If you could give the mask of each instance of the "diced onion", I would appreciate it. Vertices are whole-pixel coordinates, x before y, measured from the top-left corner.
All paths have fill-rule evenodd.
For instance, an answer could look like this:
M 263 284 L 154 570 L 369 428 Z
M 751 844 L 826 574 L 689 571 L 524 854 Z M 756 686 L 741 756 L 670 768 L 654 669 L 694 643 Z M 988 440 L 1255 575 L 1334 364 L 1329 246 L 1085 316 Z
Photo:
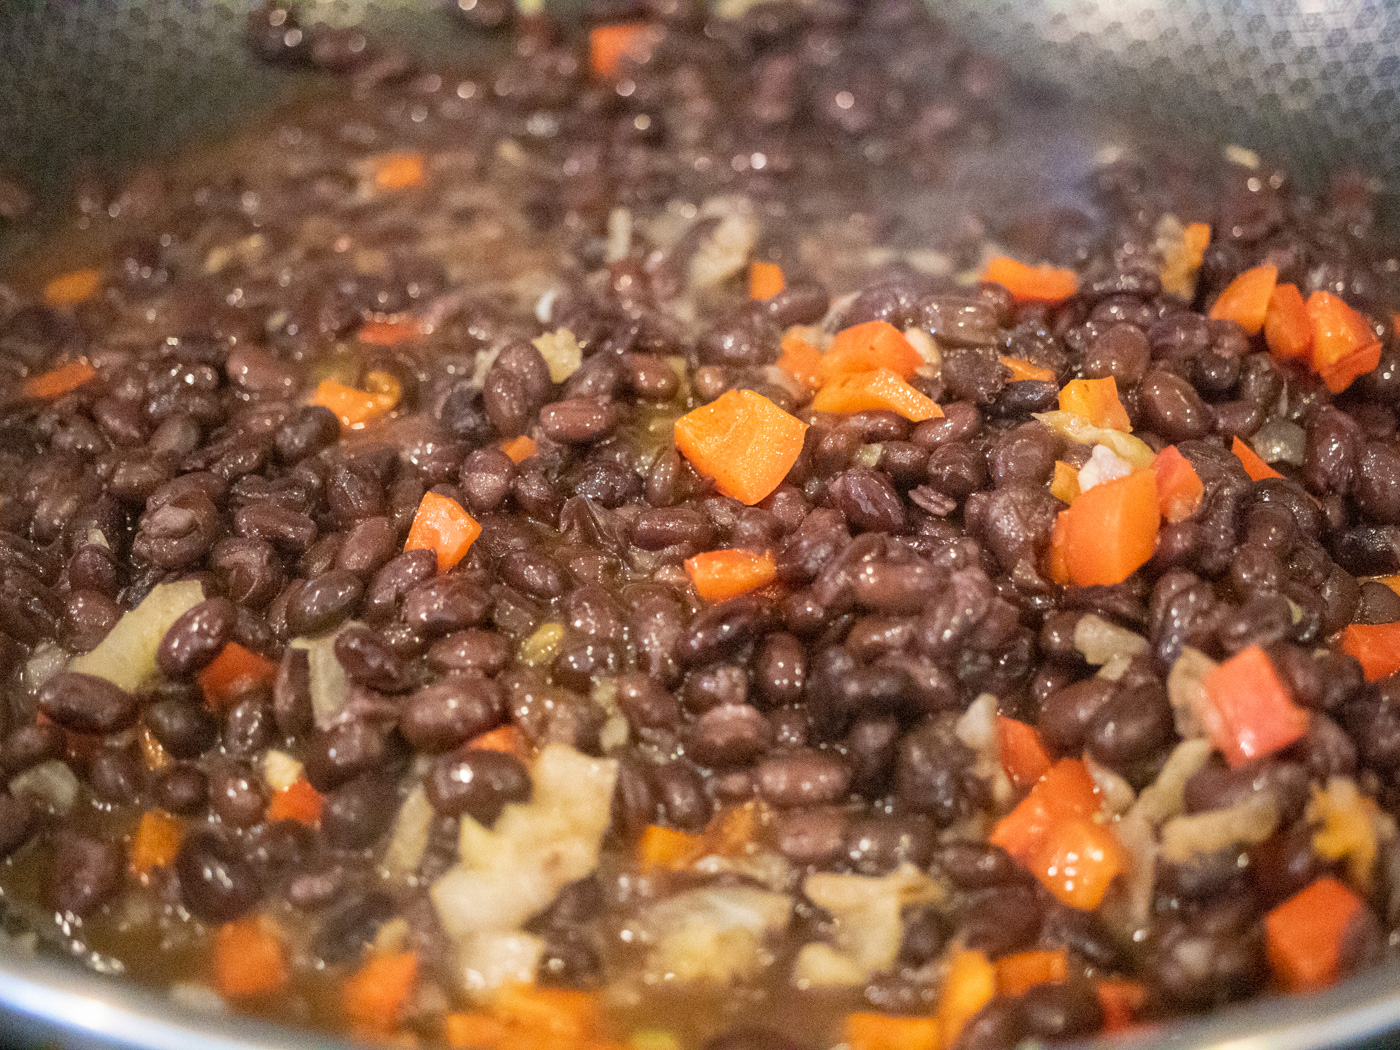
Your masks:
M 35 645 L 22 671 L 22 684 L 28 691 L 36 691 L 52 676 L 62 670 L 70 658 L 70 654 L 55 642 L 45 639 Z
M 907 861 L 888 875 L 876 877 L 845 874 L 819 873 L 809 876 L 804 884 L 804 893 L 810 900 L 830 913 L 835 921 L 834 949 L 869 975 L 890 968 L 897 957 L 903 930 L 901 915 L 907 906 L 941 900 L 946 895 L 943 887 Z
M 1110 815 L 1117 815 L 1127 812 L 1136 801 L 1136 793 L 1129 783 L 1118 774 L 1086 755 L 1084 761 L 1090 775 L 1099 791 L 1101 804 Z
M 1286 463 L 1296 466 L 1303 466 L 1307 433 L 1297 424 L 1287 420 L 1275 418 L 1263 424 L 1250 440 L 1250 444 L 1266 463 Z
M 546 362 L 552 381 L 557 383 L 564 382 L 582 366 L 582 348 L 573 333 L 568 328 L 560 328 L 535 338 L 532 342 Z
M 264 759 L 264 780 L 273 791 L 286 790 L 301 779 L 304 768 L 302 763 L 290 755 L 282 751 L 273 749 L 268 751 Z
M 1160 771 L 1156 780 L 1141 792 L 1133 812 L 1154 827 L 1181 814 L 1184 809 L 1184 789 L 1186 783 L 1205 763 L 1214 749 L 1208 740 L 1195 738 L 1184 741 L 1175 748 Z
M 765 939 L 784 930 L 790 921 L 793 901 L 787 895 L 743 885 L 700 888 L 678 894 L 648 909 L 640 920 L 638 934 L 653 945 L 646 965 L 651 976 L 660 979 L 725 983 L 751 976 L 764 964 L 761 952 Z
M 1093 448 L 1089 462 L 1078 472 L 1078 483 L 1081 494 L 1099 484 L 1125 477 L 1133 472 L 1133 465 L 1103 444 L 1096 444 Z
M 1094 614 L 1086 614 L 1077 621 L 1074 632 L 1074 645 L 1089 664 L 1096 666 L 1103 665 L 1118 657 L 1130 658 L 1146 651 L 1149 644 L 1143 636 L 1111 623 Z
M 314 639 L 296 638 L 289 643 L 290 647 L 306 650 L 308 658 L 309 681 L 313 718 L 318 729 L 331 728 L 350 697 L 350 682 L 334 651 L 336 633 L 332 633 Z
M 156 652 L 162 639 L 176 619 L 204 600 L 203 585 L 195 579 L 157 585 L 136 608 L 123 614 L 100 644 L 89 652 L 74 658 L 71 670 L 101 677 L 130 692 L 135 691 L 156 673 Z
M 1177 733 L 1187 739 L 1207 736 L 1205 713 L 1209 700 L 1204 687 L 1204 678 L 1217 664 L 1204 654 L 1190 647 L 1185 647 L 1168 674 L 1167 685 L 1169 700 L 1174 711 Z
M 545 946 L 544 940 L 534 935 L 517 932 L 513 933 L 484 933 L 470 939 L 460 947 L 458 957 L 463 988 L 471 995 L 486 995 L 510 983 L 534 983 Z
M 1209 853 L 1232 846 L 1258 844 L 1268 839 L 1277 828 L 1279 820 L 1278 802 L 1272 791 L 1262 790 L 1228 808 L 1174 818 L 1166 822 L 1161 829 L 1161 856 L 1170 863 L 1182 863 L 1197 855 Z
M 402 878 L 414 874 L 420 866 L 429 841 L 431 827 L 435 814 L 423 787 L 419 784 L 411 790 L 402 804 L 394 822 L 389 842 L 384 855 L 383 866 L 391 877 Z
M 71 811 L 77 799 L 79 788 L 78 780 L 70 768 L 62 760 L 52 759 L 27 769 L 11 779 L 9 785 L 11 794 L 17 797 L 28 797 L 62 817 Z
M 690 260 L 688 280 L 691 292 L 705 292 L 718 286 L 741 271 L 748 261 L 758 239 L 758 225 L 752 202 L 742 196 L 733 195 L 713 198 L 702 204 L 699 214 L 700 219 L 719 218 L 718 225 L 704 238 Z

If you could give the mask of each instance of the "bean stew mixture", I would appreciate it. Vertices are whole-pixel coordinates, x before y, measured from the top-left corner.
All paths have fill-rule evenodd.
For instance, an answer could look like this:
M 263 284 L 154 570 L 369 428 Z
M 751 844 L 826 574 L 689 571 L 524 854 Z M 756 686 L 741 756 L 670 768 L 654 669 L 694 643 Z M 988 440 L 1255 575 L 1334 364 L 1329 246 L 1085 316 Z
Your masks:
M 473 67 L 431 69 L 357 30 L 305 24 L 277 1 L 252 16 L 247 41 L 262 59 L 302 70 L 309 94 L 226 148 L 137 175 L 115 193 L 84 183 L 58 248 L 17 261 L 0 284 L 0 872 L 9 952 L 53 950 L 201 1009 L 251 1014 L 392 1046 L 480 1050 L 978 1050 L 1157 1025 L 1253 996 L 1313 992 L 1385 959 L 1400 931 L 1400 358 L 1396 253 L 1377 228 L 1373 184 L 1348 171 L 1311 196 L 1254 154 L 1106 151 L 1086 177 L 1083 207 L 1051 207 L 1013 222 L 938 203 L 961 159 L 988 156 L 1024 102 L 1020 88 L 911 0 L 592 1 L 569 23 L 498 0 L 460 0 L 455 31 L 483 46 Z

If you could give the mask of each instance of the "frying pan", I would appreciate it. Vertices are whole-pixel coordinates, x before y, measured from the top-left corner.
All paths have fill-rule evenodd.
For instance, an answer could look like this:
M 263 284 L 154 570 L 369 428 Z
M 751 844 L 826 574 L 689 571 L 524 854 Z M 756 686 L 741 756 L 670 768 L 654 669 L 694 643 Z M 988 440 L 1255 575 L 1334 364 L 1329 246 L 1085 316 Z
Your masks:
M 1183 132 L 1202 149 L 1233 142 L 1260 151 L 1313 184 L 1340 164 L 1372 173 L 1390 187 L 1400 183 L 1400 4 L 1391 0 L 940 0 L 938 11 L 970 40 L 1001 58 L 1033 88 L 1070 101 L 1012 126 L 992 165 L 1019 196 L 1071 198 L 1101 149 L 1145 120 Z M 213 139 L 297 90 L 299 74 L 263 65 L 244 52 L 241 35 L 251 0 L 0 0 L 0 174 L 17 178 L 37 195 L 41 213 L 57 209 L 76 172 L 117 172 L 202 138 Z M 325 1037 L 242 1018 L 202 1013 L 70 965 L 0 946 L 0 1045 L 61 1046 L 68 1050 L 255 1050 L 309 1050 L 337 1045 Z M 1085 1045 L 1290 1050 L 1392 1045 L 1400 1027 L 1400 965 L 1375 969 L 1321 994 L 1266 998 L 1167 1027 Z M 442 13 L 428 0 L 307 0 L 298 8 L 305 22 L 361 23 L 375 33 L 398 38 L 426 57 L 460 55 L 471 39 L 442 31 Z M 40 235 L 0 231 L 0 261 Z M 1085 116 L 1108 105 L 1118 114 L 1112 119 Z M 965 183 L 983 182 L 981 171 L 965 173 Z

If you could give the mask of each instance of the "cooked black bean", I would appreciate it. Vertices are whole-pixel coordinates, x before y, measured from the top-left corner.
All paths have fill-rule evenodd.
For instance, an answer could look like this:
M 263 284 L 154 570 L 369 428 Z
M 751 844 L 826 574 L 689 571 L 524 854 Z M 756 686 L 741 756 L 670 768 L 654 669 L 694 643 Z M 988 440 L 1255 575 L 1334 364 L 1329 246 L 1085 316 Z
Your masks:
M 158 774 L 152 783 L 152 799 L 158 807 L 176 814 L 193 815 L 202 811 L 208 801 L 209 783 L 204 773 L 194 766 L 181 763 L 172 765 Z
M 1185 379 L 1166 371 L 1154 370 L 1144 377 L 1137 391 L 1137 402 L 1145 425 L 1168 440 L 1174 442 L 1203 437 L 1210 433 L 1214 423 L 1212 411 Z
M 128 748 L 103 748 L 93 755 L 87 767 L 87 778 L 95 796 L 107 802 L 120 803 L 130 803 L 136 800 L 143 788 L 146 772 L 140 758 Z
M 705 790 L 705 780 L 693 764 L 682 759 L 655 765 L 649 772 L 653 796 L 667 824 L 685 831 L 700 831 L 705 827 L 711 816 L 711 801 Z
M 836 509 L 842 512 L 847 520 L 854 528 L 864 531 L 897 533 L 904 528 L 905 514 L 900 497 L 886 476 L 879 472 L 865 467 L 856 467 L 839 475 L 828 484 L 828 495 Z
M 298 462 L 333 444 L 340 435 L 340 420 L 331 410 L 319 405 L 308 405 L 300 408 L 277 428 L 274 440 L 277 453 L 283 462 L 290 464 Z
M 226 923 L 237 919 L 248 913 L 257 903 L 263 894 L 255 873 L 239 855 L 234 845 L 212 832 L 200 831 L 187 837 L 180 848 L 175 865 L 178 874 L 182 901 L 192 914 L 203 921 L 214 923 Z
M 775 805 L 785 807 L 823 805 L 838 801 L 845 795 L 852 777 L 845 763 L 835 754 L 817 751 L 799 751 L 765 758 L 756 768 L 757 786 L 761 797 Z
M 0 765 L 11 776 L 33 766 L 61 756 L 66 748 L 65 732 L 55 724 L 48 722 L 34 724 L 21 725 L 8 735 L 0 749 Z
M 307 779 L 320 791 L 329 791 L 361 774 L 375 770 L 381 766 L 389 756 L 390 748 L 387 732 L 380 727 L 361 721 L 352 721 L 311 735 L 306 744 L 304 758 Z
M 757 709 L 745 704 L 722 704 L 707 711 L 696 720 L 689 732 L 689 752 L 701 763 L 708 766 L 728 766 L 741 765 L 753 759 L 765 750 L 771 739 L 772 730 L 770 724 Z
M 467 815 L 488 826 L 494 823 L 504 806 L 510 803 L 528 801 L 532 791 L 530 776 L 522 763 L 512 755 L 497 751 L 469 748 L 437 758 L 424 782 L 430 802 L 437 811 L 449 816 Z
M 208 789 L 210 804 L 223 823 L 235 828 L 251 827 L 263 819 L 266 802 L 262 779 L 248 764 L 221 761 L 212 768 L 209 776 Z
M 303 584 L 289 602 L 286 611 L 288 629 L 295 635 L 313 636 L 324 633 L 337 626 L 350 616 L 358 605 L 365 588 L 359 577 L 348 570 L 334 570 Z
M 364 849 L 374 844 L 389 827 L 398 808 L 399 800 L 393 783 L 370 774 L 356 779 L 327 794 L 321 818 L 321 826 L 330 844 L 345 849 Z
M 348 530 L 335 553 L 334 568 L 354 572 L 366 577 L 375 572 L 392 558 L 398 545 L 398 536 L 392 521 L 386 517 L 370 517 L 358 522 Z
M 113 897 L 121 884 L 122 856 L 118 843 L 67 830 L 58 835 L 54 849 L 53 868 L 51 876 L 51 896 L 54 906 L 59 912 L 79 917 L 86 916 Z
M 449 674 L 440 680 L 415 692 L 405 701 L 400 718 L 400 729 L 414 750 L 429 754 L 443 753 L 500 724 L 504 714 L 504 704 L 500 689 L 493 681 L 473 674 Z
M 61 727 L 78 733 L 104 734 L 127 728 L 137 721 L 139 707 L 136 698 L 104 678 L 72 671 L 62 671 L 47 680 L 38 693 L 38 705 L 40 710 Z
M 157 663 L 163 673 L 173 677 L 188 675 L 202 668 L 215 658 L 232 635 L 237 616 L 234 604 L 227 598 L 215 597 L 198 604 L 179 617 L 165 634 L 156 653 Z
M 282 588 L 284 580 L 284 570 L 275 550 L 267 541 L 258 539 L 228 538 L 218 542 L 212 551 L 210 561 L 221 587 L 229 599 L 237 603 L 255 608 L 261 608 L 274 598 Z

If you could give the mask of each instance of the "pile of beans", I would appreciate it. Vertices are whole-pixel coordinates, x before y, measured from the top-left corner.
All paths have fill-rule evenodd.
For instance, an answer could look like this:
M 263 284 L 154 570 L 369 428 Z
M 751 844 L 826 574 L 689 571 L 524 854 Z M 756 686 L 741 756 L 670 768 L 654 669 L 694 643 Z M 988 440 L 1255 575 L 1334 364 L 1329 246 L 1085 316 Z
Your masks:
M 1013 226 L 991 213 L 937 233 L 937 264 L 908 249 L 889 186 L 938 187 L 947 157 L 992 143 L 1016 91 L 912 0 L 759 2 L 726 19 L 689 0 L 588 2 L 580 28 L 483 0 L 454 6 L 465 33 L 493 36 L 495 52 L 481 68 L 431 70 L 356 31 L 307 26 L 276 2 L 252 16 L 249 43 L 263 59 L 320 70 L 322 97 L 282 112 L 219 156 L 140 176 L 116 193 L 85 183 L 64 243 L 101 272 L 95 294 L 65 303 L 42 289 L 73 257 L 28 259 L 0 285 L 0 765 L 0 885 L 11 913 L 123 967 L 147 985 L 207 989 L 213 929 L 258 913 L 280 925 L 292 971 L 285 993 L 238 1008 L 343 1032 L 340 987 L 391 924 L 421 966 L 398 1030 L 433 1046 L 463 997 L 458 966 L 428 890 L 456 862 L 461 818 L 488 825 L 532 795 L 530 754 L 553 742 L 620 763 L 602 861 L 528 926 L 546 944 L 538 981 L 607 996 L 617 1037 L 663 1028 L 686 1050 L 812 1050 L 837 1044 L 848 1012 L 931 1015 L 950 952 L 1066 951 L 1066 979 L 991 1000 L 961 1031 L 960 1050 L 1088 1034 L 1107 1023 L 1095 981 L 1116 976 L 1141 984 L 1137 1021 L 1205 1011 L 1270 989 L 1262 917 L 1321 876 L 1346 870 L 1314 848 L 1313 791 L 1346 777 L 1386 815 L 1400 808 L 1400 685 L 1369 681 L 1332 640 L 1345 625 L 1400 621 L 1400 595 L 1380 579 L 1400 573 L 1400 354 L 1392 335 L 1397 259 L 1375 229 L 1373 186 L 1348 172 L 1313 198 L 1249 155 L 1184 164 L 1128 155 L 1098 168 L 1088 189 L 1096 209 Z M 1138 931 L 1058 901 L 986 835 L 1010 805 L 957 728 L 973 699 L 991 692 L 1002 714 L 1037 726 L 1051 757 L 1081 757 L 1141 792 L 1181 741 L 1167 678 L 1186 646 L 1221 660 L 1262 645 L 1311 727 L 1296 744 L 1237 769 L 1215 754 L 1184 786 L 1185 813 L 1212 813 L 1266 790 L 1280 803 L 1272 835 L 1157 867 L 1149 917 Z M 1112 377 L 1140 439 L 1180 447 L 1205 484 L 1200 511 L 1161 530 L 1153 559 L 1121 585 L 1062 587 L 1043 568 L 1060 503 L 1048 490 L 1057 460 L 1081 468 L 1090 453 L 1038 421 L 1067 380 Z M 746 804 L 761 815 L 751 848 L 781 868 L 796 917 L 744 988 L 637 989 L 628 922 L 679 886 L 755 882 L 751 869 L 661 876 L 639 870 L 635 843 L 650 824 L 699 835 Z M 837 330 L 875 319 L 928 334 L 941 366 L 913 381 L 944 413 L 916 424 L 887 411 L 822 415 L 774 365 L 792 325 Z M 1339 396 L 1206 308 L 1237 273 L 1266 261 L 1305 292 L 1328 289 L 1377 321 L 1382 363 Z M 813 871 L 883 876 L 907 863 L 936 878 L 945 895 L 906 909 L 897 963 L 856 988 L 796 989 L 789 968 L 800 946 L 831 937 L 831 918 L 799 893 Z M 785 481 L 753 507 L 722 495 L 673 446 L 673 419 L 734 389 L 754 390 L 811 425 Z M 133 691 L 68 668 L 162 583 L 199 580 L 206 596 L 160 638 L 156 676 Z M 974 276 L 991 236 L 1080 274 L 1079 293 L 1056 305 L 1023 302 Z M 1377 962 L 1400 927 L 1400 839 L 1383 837 L 1343 973 Z M 699 600 L 682 567 L 695 554 L 727 547 L 774 553 L 776 584 L 716 605 Z M 432 550 L 404 550 L 416 510 L 427 492 L 451 497 L 482 526 L 464 561 L 442 575 Z M 308 398 L 327 376 L 360 388 L 374 371 L 399 385 L 394 413 L 359 430 Z M 308 653 L 288 642 L 335 632 L 350 699 L 332 725 L 314 718 Z M 291 755 L 324 803 L 318 821 L 268 820 L 267 753 Z M 434 815 L 413 877 L 387 878 L 383 855 L 404 800 L 421 783 Z M 1161 288 L 1163 228 L 1206 221 L 1213 231 L 1189 299 Z M 1115 680 L 1094 673 L 1074 639 L 1090 613 L 1147 640 Z M 224 705 L 207 704 L 199 676 L 233 642 L 276 667 Z M 645 20 L 655 36 L 611 78 L 589 72 L 588 26 Z M 126 852 L 138 818 L 154 810 L 174 817 L 183 837 L 173 861 L 138 877 Z M 734 215 L 758 240 L 716 285 L 696 284 L 696 264 Z M 96 377 L 49 400 L 21 396 L 26 380 L 81 357 Z M 533 339 L 566 327 L 582 346 L 582 364 L 560 382 Z M 786 290 L 757 301 L 742 286 L 749 256 L 782 263 Z M 421 156 L 425 174 L 407 189 L 375 183 L 377 157 Z M 1251 441 L 1282 476 L 1253 482 L 1229 446 Z M 470 746 L 503 725 L 517 730 L 524 754 Z M 412 339 L 368 342 L 364 325 L 418 322 Z M 1049 369 L 1055 379 L 1012 381 L 1006 355 Z M 522 459 L 502 447 L 524 435 L 534 446 Z

